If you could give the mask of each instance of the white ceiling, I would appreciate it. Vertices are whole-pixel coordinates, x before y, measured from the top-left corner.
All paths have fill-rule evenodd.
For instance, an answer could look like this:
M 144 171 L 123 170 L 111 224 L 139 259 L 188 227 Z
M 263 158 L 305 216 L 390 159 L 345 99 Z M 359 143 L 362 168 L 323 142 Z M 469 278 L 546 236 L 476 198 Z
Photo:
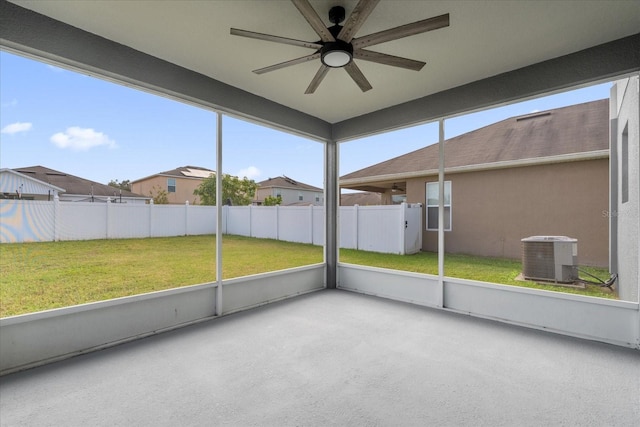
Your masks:
M 93 1 L 59 0 L 53 1 L 13 0 L 18 5 L 210 77 L 214 79 L 332 123 L 338 122 L 495 75 L 638 33 L 640 26 L 640 5 L 638 1 L 418 1 L 382 0 L 356 35 L 357 37 L 446 13 L 450 14 L 450 27 L 370 47 L 371 50 L 428 62 L 422 71 L 418 72 L 362 61 L 356 62 L 374 88 L 363 94 L 343 69 L 332 69 L 313 95 L 304 95 L 305 90 L 320 65 L 320 60 L 259 75 L 253 74 L 252 70 L 313 53 L 308 49 L 229 35 L 231 27 L 315 42 L 319 38 L 295 7 L 286 0 L 160 1 Z M 312 5 L 328 26 L 328 10 L 335 5 L 344 6 L 348 17 L 357 0 L 311 0 Z

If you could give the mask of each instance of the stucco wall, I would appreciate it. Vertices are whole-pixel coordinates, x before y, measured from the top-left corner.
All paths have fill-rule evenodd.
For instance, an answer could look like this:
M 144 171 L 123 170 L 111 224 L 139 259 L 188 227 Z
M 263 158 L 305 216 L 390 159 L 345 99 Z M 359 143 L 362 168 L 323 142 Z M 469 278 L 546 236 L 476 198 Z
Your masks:
M 639 298 L 639 267 L 640 259 L 639 255 L 640 227 L 640 165 L 639 130 L 640 113 L 639 86 L 638 75 L 630 79 L 618 81 L 611 91 L 612 123 L 616 128 L 612 130 L 612 153 L 614 149 L 617 157 L 617 168 L 611 171 L 617 175 L 617 207 L 611 211 L 612 220 L 617 221 L 618 236 L 617 243 L 618 292 L 621 299 L 637 302 Z M 623 166 L 626 162 L 628 170 L 628 200 L 623 201 L 622 187 L 625 180 L 623 173 Z M 627 151 L 623 150 L 623 141 L 627 139 Z
M 583 265 L 607 266 L 608 262 L 608 159 L 592 160 L 465 173 L 447 174 L 444 179 L 452 181 L 452 231 L 445 232 L 445 252 L 521 259 L 521 239 L 533 235 L 565 235 L 578 239 L 578 262 Z M 426 182 L 437 181 L 437 176 L 415 179 L 407 181 L 407 203 L 425 203 Z M 423 236 L 423 250 L 437 251 L 437 231 L 424 231 Z M 426 229 L 426 214 L 423 219 Z
M 167 197 L 170 204 L 184 204 L 187 200 L 191 204 L 199 204 L 199 197 L 194 195 L 193 192 L 201 183 L 201 179 L 192 179 L 175 177 L 176 183 L 176 192 L 167 193 Z M 132 184 L 132 192 L 143 195 L 148 196 L 153 189 L 155 195 L 157 191 L 154 187 L 167 191 L 167 180 L 171 177 L 163 176 L 156 176 L 137 182 Z
M 297 203 L 312 204 L 318 206 L 322 206 L 324 197 L 321 190 L 316 192 L 315 191 L 270 187 L 266 188 L 258 189 L 256 193 L 255 201 L 263 201 L 268 196 L 276 197 L 279 193 L 282 198 L 282 205 L 284 206 Z M 299 200 L 299 195 L 303 195 L 303 201 Z M 316 202 L 316 194 L 319 200 Z

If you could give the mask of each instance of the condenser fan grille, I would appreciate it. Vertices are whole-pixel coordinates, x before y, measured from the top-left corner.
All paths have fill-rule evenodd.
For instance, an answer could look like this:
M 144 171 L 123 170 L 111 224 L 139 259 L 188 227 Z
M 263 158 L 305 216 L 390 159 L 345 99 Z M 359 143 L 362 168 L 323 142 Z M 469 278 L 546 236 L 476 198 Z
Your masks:
M 523 267 L 522 274 L 525 279 L 570 283 L 578 279 L 577 268 L 577 240 L 566 236 L 531 236 L 521 240 L 522 244 L 522 261 Z

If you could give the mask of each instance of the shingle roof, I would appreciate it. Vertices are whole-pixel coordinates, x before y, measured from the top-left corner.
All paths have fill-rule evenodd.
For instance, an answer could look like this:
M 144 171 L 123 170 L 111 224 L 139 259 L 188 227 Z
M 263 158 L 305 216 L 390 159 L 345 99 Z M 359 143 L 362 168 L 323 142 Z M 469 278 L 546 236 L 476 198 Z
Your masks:
M 207 177 L 216 172 L 207 168 L 196 166 L 183 166 L 175 169 L 157 173 L 155 174 L 131 181 L 133 183 L 141 181 L 157 176 L 172 176 L 181 178 L 202 179 Z
M 347 193 L 341 194 L 340 199 L 340 206 L 352 206 L 357 205 L 361 206 L 382 205 L 382 198 L 380 193 L 370 192 L 357 192 L 353 193 Z
M 182 177 L 203 178 L 215 173 L 216 172 L 207 168 L 196 166 L 183 166 L 175 169 L 159 173 L 158 175 L 169 175 L 173 176 Z M 201 174 L 206 176 L 195 176 Z
M 294 180 L 288 177 L 284 176 L 280 176 L 278 177 L 272 178 L 262 181 L 258 183 L 259 188 L 282 188 L 299 189 L 322 192 L 322 189 L 303 183 Z
M 113 197 L 116 192 L 119 197 L 120 194 L 119 189 L 103 184 L 51 169 L 41 166 L 29 166 L 31 167 L 14 168 L 13 170 L 20 173 L 34 178 L 40 181 L 51 184 L 64 189 L 64 194 L 69 195 L 90 195 L 108 197 Z M 122 197 L 132 197 L 149 198 L 144 196 L 122 189 Z
M 608 149 L 609 132 L 609 99 L 596 101 L 510 118 L 445 141 L 445 168 L 486 164 L 498 162 L 538 158 L 602 150 Z M 432 170 L 438 169 L 438 143 L 417 150 L 342 176 L 341 180 Z

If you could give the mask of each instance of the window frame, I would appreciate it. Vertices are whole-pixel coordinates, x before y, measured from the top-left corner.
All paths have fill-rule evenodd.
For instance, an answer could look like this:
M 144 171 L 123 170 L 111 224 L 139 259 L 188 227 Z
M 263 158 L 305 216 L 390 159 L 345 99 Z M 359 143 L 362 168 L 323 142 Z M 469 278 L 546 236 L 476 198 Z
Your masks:
M 167 178 L 167 192 L 170 193 L 176 193 L 177 187 L 177 183 L 175 178 Z M 171 185 L 171 181 L 173 181 L 173 185 Z M 171 189 L 173 186 L 173 192 Z
M 438 224 L 435 225 L 435 228 L 430 227 L 429 218 L 429 209 L 439 209 L 439 181 L 433 181 L 431 182 L 426 182 L 425 187 L 425 204 L 426 210 L 425 214 L 426 218 L 426 231 L 438 231 Z M 444 182 L 445 204 L 444 203 L 445 225 L 447 224 L 447 215 L 449 228 L 445 227 L 443 231 L 452 231 L 452 182 L 449 180 Z M 435 186 L 438 190 L 437 204 L 429 204 L 429 186 Z M 448 197 L 446 196 L 448 191 Z M 446 203 L 447 199 L 449 203 Z

